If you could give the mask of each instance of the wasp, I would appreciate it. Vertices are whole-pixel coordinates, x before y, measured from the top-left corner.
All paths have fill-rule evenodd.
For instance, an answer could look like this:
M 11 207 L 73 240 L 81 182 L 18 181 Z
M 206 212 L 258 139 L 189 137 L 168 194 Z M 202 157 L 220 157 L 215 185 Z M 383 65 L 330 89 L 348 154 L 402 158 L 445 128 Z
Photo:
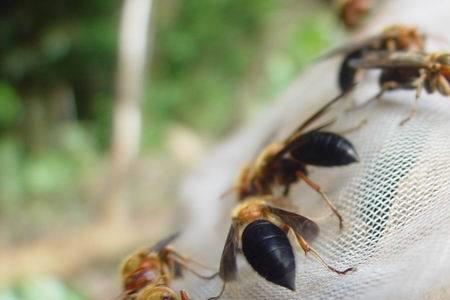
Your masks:
M 335 0 L 338 9 L 339 19 L 344 25 L 347 29 L 353 29 L 359 25 L 364 17 L 369 13 L 372 8 L 373 4 L 371 0 Z
M 362 70 L 351 65 L 349 61 L 362 58 L 368 54 L 379 51 L 395 52 L 396 51 L 423 51 L 425 44 L 425 35 L 422 33 L 415 27 L 403 25 L 393 25 L 386 28 L 379 34 L 378 34 L 356 43 L 336 49 L 325 55 L 324 58 L 330 57 L 342 53 L 344 54 L 344 58 L 340 66 L 338 76 L 338 84 L 341 91 L 347 91 L 353 88 L 355 84 L 359 81 L 363 74 Z
M 342 271 L 336 269 L 325 262 L 317 252 L 308 243 L 318 235 L 320 229 L 315 222 L 301 215 L 272 206 L 279 200 L 271 196 L 259 197 L 249 197 L 235 207 L 232 213 L 232 223 L 229 230 L 221 257 L 219 275 L 223 282 L 222 288 L 218 296 L 208 298 L 211 300 L 220 298 L 224 291 L 227 283 L 236 279 L 237 275 L 237 266 L 236 259 L 240 244 L 244 256 L 252 268 L 261 276 L 270 282 L 290 290 L 295 291 L 296 264 L 292 246 L 288 238 L 288 234 L 292 235 L 298 245 L 306 254 L 310 253 L 323 265 L 331 271 L 343 275 L 356 269 L 348 268 Z
M 343 166 L 359 161 L 358 155 L 355 149 L 349 140 L 335 133 L 324 131 L 321 130 L 332 122 L 321 125 L 308 131 L 305 130 L 318 118 L 334 103 L 340 99 L 345 94 L 344 92 L 327 103 L 323 107 L 304 122 L 287 138 L 282 142 L 270 144 L 264 149 L 253 163 L 248 164 L 243 167 L 237 181 L 235 188 L 238 193 L 238 198 L 240 201 L 245 200 L 248 196 L 263 195 L 270 195 L 275 194 L 273 190 L 275 186 L 280 186 L 284 188 L 283 196 L 288 196 L 291 185 L 301 180 L 320 194 L 327 204 L 338 218 L 340 228 L 342 228 L 343 219 L 326 194 L 319 185 L 308 177 L 307 165 L 321 166 L 324 167 Z
M 194 270 L 191 266 L 193 264 L 206 268 L 202 264 L 184 256 L 168 245 L 178 237 L 179 233 L 175 233 L 149 248 L 137 251 L 124 260 L 121 269 L 121 275 L 123 286 L 123 300 L 190 300 L 187 291 L 181 290 L 179 295 L 169 287 L 172 278 L 176 278 L 182 276 L 183 268 L 197 276 L 204 279 L 212 279 L 217 275 L 205 276 Z
M 427 53 L 396 52 L 392 53 L 376 53 L 361 59 L 353 60 L 349 63 L 356 68 L 367 69 L 382 69 L 379 79 L 380 91 L 374 98 L 379 99 L 386 91 L 403 89 L 416 91 L 415 101 L 408 116 L 401 121 L 400 125 L 404 124 L 412 118 L 416 114 L 418 101 L 423 89 L 429 94 L 437 92 L 444 96 L 450 96 L 450 53 L 444 52 Z
M 192 300 L 188 294 L 185 290 L 181 290 L 178 297 L 177 293 L 163 283 L 156 283 L 147 286 L 142 289 L 137 295 L 130 297 L 124 299 L 145 300 Z

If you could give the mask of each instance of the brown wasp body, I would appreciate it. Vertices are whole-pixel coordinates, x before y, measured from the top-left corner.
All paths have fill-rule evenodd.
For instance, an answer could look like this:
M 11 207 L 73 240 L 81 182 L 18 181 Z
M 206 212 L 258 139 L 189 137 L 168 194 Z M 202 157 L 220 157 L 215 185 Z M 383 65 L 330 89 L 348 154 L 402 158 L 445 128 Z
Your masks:
M 417 102 L 423 89 L 428 93 L 432 93 L 437 92 L 444 96 L 450 96 L 450 53 L 439 52 L 428 54 L 424 53 L 398 52 L 392 53 L 376 53 L 365 58 L 351 61 L 351 65 L 357 68 L 368 69 L 382 69 L 379 81 L 381 90 L 374 98 L 380 98 L 386 91 L 402 89 L 412 89 L 416 90 L 415 102 L 408 117 L 401 122 L 401 126 L 408 121 L 416 112 Z
M 324 56 L 329 57 L 342 53 L 345 55 L 344 59 L 341 64 L 338 75 L 338 84 L 342 92 L 350 90 L 362 75 L 361 69 L 356 68 L 350 64 L 351 60 L 362 58 L 371 53 L 379 51 L 385 51 L 389 52 L 400 51 L 423 51 L 425 42 L 425 36 L 418 31 L 416 27 L 412 27 L 403 25 L 393 25 L 383 30 L 380 34 L 374 36 L 353 44 L 339 48 Z
M 186 291 L 182 290 L 179 296 L 171 289 L 168 286 L 173 278 L 180 277 L 183 269 L 188 270 L 200 278 L 210 279 L 215 276 L 202 276 L 192 269 L 188 264 L 192 263 L 200 265 L 200 264 L 180 254 L 168 245 L 179 235 L 174 234 L 147 249 L 140 250 L 126 258 L 121 268 L 121 276 L 124 290 L 123 295 L 123 300 L 190 300 Z
M 253 163 L 247 165 L 243 168 L 236 184 L 238 193 L 238 198 L 241 202 L 249 196 L 268 195 L 274 195 L 274 187 L 278 186 L 284 188 L 284 196 L 288 195 L 291 185 L 301 180 L 305 181 L 308 185 L 318 192 L 330 207 L 339 219 L 339 224 L 342 228 L 342 218 L 321 188 L 308 177 L 307 165 L 321 166 L 325 167 L 342 166 L 350 164 L 358 161 L 358 156 L 352 144 L 346 138 L 334 133 L 321 131 L 328 123 L 308 131 L 304 131 L 309 125 L 321 115 L 334 103 L 344 95 L 343 93 L 329 102 L 294 131 L 284 142 L 271 144 L 265 148 Z
M 312 240 L 318 235 L 319 229 L 316 223 L 309 219 L 298 214 L 274 207 L 269 203 L 275 203 L 280 201 L 270 195 L 266 197 L 248 197 L 234 208 L 232 215 L 232 224 L 229 230 L 221 258 L 219 274 L 224 283 L 219 295 L 209 299 L 217 299 L 223 294 L 226 283 L 236 279 L 237 273 L 237 266 L 236 259 L 240 243 L 244 255 L 248 262 L 256 272 L 270 282 L 295 291 L 295 257 L 287 235 L 291 233 L 300 247 L 307 253 L 313 254 L 315 258 L 329 270 L 342 275 L 355 269 L 351 268 L 340 271 L 326 264 L 316 251 L 309 246 L 308 241 Z
M 339 18 L 344 25 L 348 29 L 353 29 L 361 23 L 363 18 L 367 15 L 372 8 L 373 4 L 371 0 L 336 0 L 338 9 Z
M 126 300 L 130 299 L 137 300 L 192 300 L 184 289 L 180 291 L 179 295 L 170 288 L 166 286 L 162 285 L 156 285 L 152 284 L 145 287 L 136 295 L 128 296 Z

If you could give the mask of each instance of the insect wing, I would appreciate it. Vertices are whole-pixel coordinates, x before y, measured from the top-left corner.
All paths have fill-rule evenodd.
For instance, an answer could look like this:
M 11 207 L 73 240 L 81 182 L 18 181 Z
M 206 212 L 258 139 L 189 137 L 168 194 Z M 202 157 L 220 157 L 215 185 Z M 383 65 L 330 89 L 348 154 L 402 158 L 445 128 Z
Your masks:
M 177 239 L 180 234 L 180 232 L 175 232 L 175 233 L 160 241 L 151 247 L 149 248 L 149 252 L 158 252 L 167 246 L 175 240 Z
M 270 206 L 270 211 L 282 220 L 286 224 L 290 227 L 299 235 L 303 237 L 306 241 L 310 242 L 318 236 L 319 232 L 319 228 L 317 224 L 313 221 L 301 215 Z
M 334 49 L 327 53 L 319 57 L 319 60 L 327 59 L 340 54 L 347 54 L 355 51 L 364 49 L 370 47 L 372 44 L 377 43 L 382 41 L 386 36 L 385 34 L 379 34 L 374 36 L 373 36 L 363 40 L 354 42 Z
M 179 278 L 183 276 L 183 267 L 175 258 L 173 261 L 173 277 L 175 278 Z
M 230 227 L 225 244 L 222 254 L 220 265 L 219 275 L 225 282 L 234 280 L 236 278 L 237 270 L 237 266 L 236 257 L 239 239 L 238 238 L 235 224 L 232 224 Z
M 280 158 L 285 154 L 289 152 L 296 144 L 303 131 L 307 128 L 315 121 L 319 118 L 335 103 L 350 92 L 352 89 L 343 92 L 328 102 L 299 126 L 289 137 L 285 139 L 284 143 L 284 147 L 275 155 L 274 155 L 272 161 Z M 332 119 L 310 130 L 315 131 L 320 130 L 330 125 L 335 122 L 335 119 Z
M 350 65 L 355 68 L 372 69 L 405 68 L 423 68 L 427 67 L 427 56 L 422 53 L 396 52 L 390 54 L 386 52 L 379 52 L 379 53 L 368 55 L 363 58 L 359 59 L 354 59 L 349 62 Z

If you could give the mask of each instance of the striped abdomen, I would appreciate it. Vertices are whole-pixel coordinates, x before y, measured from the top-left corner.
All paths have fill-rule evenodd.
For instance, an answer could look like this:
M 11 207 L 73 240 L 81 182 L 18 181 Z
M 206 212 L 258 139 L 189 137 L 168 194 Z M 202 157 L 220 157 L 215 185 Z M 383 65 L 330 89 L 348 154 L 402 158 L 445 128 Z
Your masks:
M 257 220 L 247 225 L 242 235 L 242 247 L 244 255 L 249 263 L 257 273 L 272 283 L 282 286 L 294 291 L 295 289 L 295 258 L 289 241 L 285 232 L 275 225 L 266 220 Z
M 298 145 L 293 148 L 290 152 L 293 158 L 305 164 L 321 166 L 340 166 L 349 164 L 358 161 L 358 156 L 354 147 L 347 139 L 334 133 L 328 132 L 313 131 L 302 135 L 299 139 Z

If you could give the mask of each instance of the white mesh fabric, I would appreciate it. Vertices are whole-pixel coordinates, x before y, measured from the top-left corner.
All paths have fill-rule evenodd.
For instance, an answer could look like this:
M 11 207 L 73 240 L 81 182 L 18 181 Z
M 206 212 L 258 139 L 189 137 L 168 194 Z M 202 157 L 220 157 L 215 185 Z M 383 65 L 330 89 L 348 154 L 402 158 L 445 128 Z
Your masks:
M 398 126 L 399 122 L 408 115 L 414 96 L 412 92 L 387 93 L 383 100 L 344 114 L 330 129 L 336 131 L 344 130 L 359 123 L 361 119 L 368 118 L 368 123 L 360 130 L 346 135 L 355 146 L 361 158 L 360 163 L 340 168 L 310 168 L 311 178 L 323 187 L 344 217 L 344 229 L 339 233 L 337 220 L 317 194 L 303 183 L 295 184 L 290 197 L 299 208 L 298 212 L 319 223 L 321 232 L 312 245 L 330 265 L 342 269 L 353 266 L 357 268 L 357 272 L 344 276 L 339 276 L 327 270 L 309 255 L 296 248 L 297 276 L 295 293 L 269 283 L 254 272 L 241 255 L 239 262 L 239 280 L 228 285 L 222 299 L 450 299 L 450 99 L 438 96 L 423 95 L 417 115 L 403 127 Z M 218 266 L 230 220 L 230 211 L 235 202 L 232 198 L 219 200 L 218 196 L 228 188 L 244 162 L 252 159 L 276 128 L 281 139 L 322 104 L 338 93 L 335 88 L 338 59 L 312 67 L 258 120 L 224 145 L 220 146 L 186 181 L 181 191 L 182 202 L 190 212 L 191 220 L 185 227 L 179 246 L 191 255 L 213 266 Z M 384 6 L 369 25 L 363 37 L 393 23 L 414 24 L 425 31 L 450 40 L 448 30 L 450 1 L 391 0 L 384 2 Z M 222 286 L 219 279 L 207 282 L 189 276 L 186 280 L 178 283 L 177 287 L 188 289 L 194 300 L 216 296 Z M 367 78 L 373 87 L 361 85 L 351 97 L 359 102 L 373 95 L 374 78 Z M 428 42 L 429 49 L 449 49 L 449 44 Z
M 309 255 L 305 256 L 297 247 L 297 289 L 295 293 L 269 283 L 255 273 L 243 258 L 240 263 L 239 280 L 227 286 L 223 299 L 423 299 L 426 294 L 450 282 L 450 189 L 448 184 L 450 176 L 450 109 L 448 101 L 440 99 L 422 101 L 418 115 L 403 127 L 397 125 L 408 114 L 413 93 L 401 93 L 403 101 L 385 100 L 346 114 L 332 129 L 337 131 L 352 127 L 364 117 L 368 117 L 368 123 L 361 129 L 346 136 L 352 141 L 361 157 L 361 162 L 347 167 L 333 168 L 311 168 L 311 178 L 323 186 L 344 217 L 344 230 L 339 232 L 336 218 L 321 201 L 320 197 L 303 183 L 297 185 L 290 197 L 301 209 L 301 213 L 317 221 L 321 229 L 321 233 L 312 245 L 330 265 L 343 269 L 352 266 L 357 267 L 357 271 L 349 275 L 339 276 L 325 269 Z M 210 282 L 195 282 L 189 287 L 193 299 L 203 299 L 216 295 L 221 287 L 220 279 Z M 225 238 L 215 249 L 220 253 Z

